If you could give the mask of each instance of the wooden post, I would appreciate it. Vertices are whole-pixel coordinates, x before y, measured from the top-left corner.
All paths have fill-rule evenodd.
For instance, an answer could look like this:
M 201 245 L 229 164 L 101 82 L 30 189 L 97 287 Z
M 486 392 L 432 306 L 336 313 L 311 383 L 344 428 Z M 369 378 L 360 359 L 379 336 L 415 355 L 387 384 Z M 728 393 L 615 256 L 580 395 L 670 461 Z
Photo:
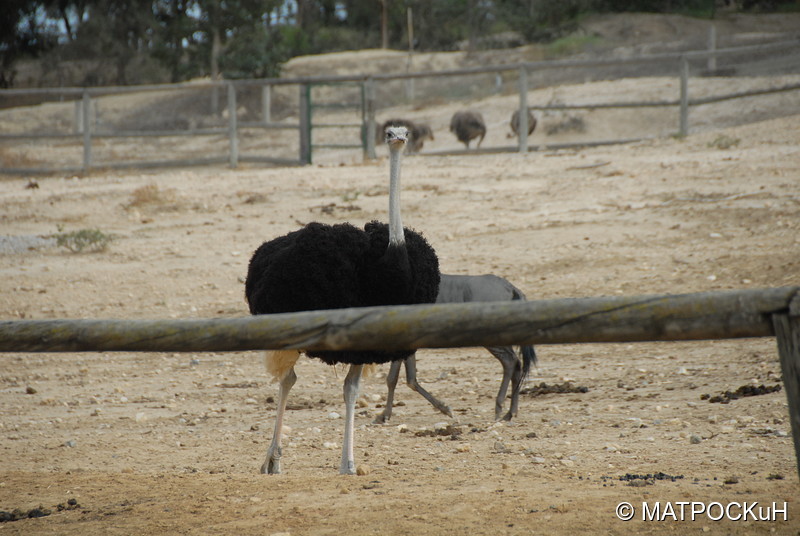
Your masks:
M 307 84 L 301 84 L 299 88 L 300 93 L 299 98 L 299 121 L 300 125 L 299 132 L 299 159 L 302 164 L 311 164 L 312 160 L 311 147 L 311 117 L 310 86 Z
M 787 314 L 773 314 L 773 322 L 776 336 L 784 386 L 786 393 L 797 464 L 800 476 L 800 295 L 796 295 L 790 304 Z
M 684 136 L 688 135 L 688 99 L 689 62 L 686 56 L 682 56 L 680 60 L 680 114 L 679 135 Z
M 84 89 L 82 99 L 82 110 L 83 142 L 83 164 L 82 168 L 84 173 L 89 171 L 91 167 L 91 132 L 92 128 L 90 115 L 91 103 L 89 92 Z
M 528 107 L 527 103 L 528 83 L 527 68 L 521 67 L 519 70 L 519 113 L 518 136 L 518 147 L 520 153 L 526 153 L 528 146 Z
M 376 159 L 375 145 L 376 133 L 375 106 L 375 83 L 373 78 L 369 77 L 364 83 L 365 93 L 365 113 L 364 125 L 365 139 L 365 157 L 369 159 Z
M 228 119 L 229 151 L 229 164 L 231 168 L 236 168 L 238 165 L 238 142 L 236 102 L 235 86 L 231 83 L 227 83 Z

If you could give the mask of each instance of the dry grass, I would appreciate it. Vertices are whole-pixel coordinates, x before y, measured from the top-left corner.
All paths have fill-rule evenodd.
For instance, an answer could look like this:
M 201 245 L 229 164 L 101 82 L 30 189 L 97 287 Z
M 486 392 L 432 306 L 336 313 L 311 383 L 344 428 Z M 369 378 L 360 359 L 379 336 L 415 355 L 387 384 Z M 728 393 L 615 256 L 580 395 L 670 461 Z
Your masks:
M 176 192 L 172 189 L 161 189 L 156 183 L 151 183 L 135 189 L 132 193 L 130 200 L 126 206 L 127 209 L 138 208 L 142 208 L 159 209 L 164 210 L 176 207 L 177 197 Z

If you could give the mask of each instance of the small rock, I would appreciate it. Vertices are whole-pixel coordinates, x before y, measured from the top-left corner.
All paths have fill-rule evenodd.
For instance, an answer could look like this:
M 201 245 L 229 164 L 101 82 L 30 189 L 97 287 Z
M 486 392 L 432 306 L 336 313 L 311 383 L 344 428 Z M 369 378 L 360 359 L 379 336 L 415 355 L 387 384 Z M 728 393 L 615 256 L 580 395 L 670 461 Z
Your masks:
M 360 464 L 356 469 L 356 474 L 359 476 L 365 476 L 370 474 L 371 470 L 370 466 L 365 464 Z
M 539 464 L 544 464 L 546 461 L 544 457 L 536 456 L 532 456 L 531 459 L 532 463 Z
M 65 446 L 69 448 L 73 448 L 77 446 L 77 442 L 74 440 L 69 440 L 65 442 L 64 445 Z
M 27 386 L 25 391 L 27 395 L 28 394 L 36 394 L 37 392 L 37 391 L 34 387 L 30 386 Z
M 702 438 L 699 435 L 695 434 L 691 434 L 689 440 L 691 444 L 699 444 L 702 442 Z
M 339 413 L 335 412 L 330 412 L 328 416 L 329 419 L 333 420 L 341 418 L 341 416 Z
M 338 448 L 338 444 L 334 442 L 323 442 L 323 448 L 330 450 L 333 450 Z

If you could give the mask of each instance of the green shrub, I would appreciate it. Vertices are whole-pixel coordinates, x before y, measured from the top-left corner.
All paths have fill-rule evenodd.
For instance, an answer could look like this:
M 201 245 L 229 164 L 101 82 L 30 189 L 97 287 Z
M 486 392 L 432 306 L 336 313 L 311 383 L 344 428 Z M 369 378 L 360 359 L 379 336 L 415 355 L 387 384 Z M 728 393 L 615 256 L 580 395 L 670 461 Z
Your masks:
M 75 253 L 79 253 L 84 251 L 97 252 L 104 251 L 107 247 L 114 237 L 97 229 L 81 229 L 81 230 L 69 232 L 60 232 L 50 236 L 56 240 L 57 246 L 65 248 Z

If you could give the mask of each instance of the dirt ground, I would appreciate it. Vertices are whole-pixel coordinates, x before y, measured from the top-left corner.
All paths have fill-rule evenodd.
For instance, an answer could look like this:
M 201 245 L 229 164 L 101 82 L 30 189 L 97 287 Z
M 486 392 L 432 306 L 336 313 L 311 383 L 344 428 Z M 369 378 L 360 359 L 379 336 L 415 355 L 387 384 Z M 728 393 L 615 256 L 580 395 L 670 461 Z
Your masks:
M 423 385 L 452 406 L 456 417 L 449 419 L 404 386 L 398 387 L 398 406 L 389 425 L 371 425 L 385 398 L 385 369 L 364 381 L 356 434 L 356 459 L 367 475 L 337 475 L 342 433 L 342 371 L 303 358 L 291 396 L 283 475 L 258 475 L 271 434 L 277 388 L 266 375 L 260 353 L 0 354 L 0 510 L 48 508 L 51 515 L 0 524 L 4 534 L 475 534 L 648 533 L 800 534 L 799 484 L 784 391 L 719 403 L 702 399 L 747 385 L 782 385 L 774 339 L 538 347 L 539 363 L 526 386 L 569 383 L 588 392 L 523 396 L 518 417 L 512 423 L 494 423 L 493 401 L 502 372 L 498 363 L 482 348 L 420 351 L 417 364 Z M 407 157 L 404 161 L 403 223 L 422 231 L 437 250 L 444 273 L 494 273 L 508 278 L 532 299 L 690 292 L 800 284 L 800 119 L 799 115 L 717 131 L 602 148 L 511 154 Z M 242 288 L 250 253 L 262 242 L 311 221 L 360 223 L 386 217 L 388 163 L 383 159 L 372 163 L 281 169 L 251 167 L 93 173 L 89 176 L 37 178 L 38 188 L 27 188 L 28 177 L 0 180 L 0 319 L 233 317 L 247 314 Z M 786 506 L 788 520 L 715 520 L 720 514 L 680 514 L 681 501 L 703 504 L 737 505 Z M 74 253 L 41 236 L 95 228 L 114 238 L 104 251 Z M 641 510 L 659 505 L 676 509 L 665 521 L 643 521 Z M 621 501 L 636 507 L 634 519 L 624 523 L 615 513 Z M 461 433 L 437 435 L 444 422 Z

